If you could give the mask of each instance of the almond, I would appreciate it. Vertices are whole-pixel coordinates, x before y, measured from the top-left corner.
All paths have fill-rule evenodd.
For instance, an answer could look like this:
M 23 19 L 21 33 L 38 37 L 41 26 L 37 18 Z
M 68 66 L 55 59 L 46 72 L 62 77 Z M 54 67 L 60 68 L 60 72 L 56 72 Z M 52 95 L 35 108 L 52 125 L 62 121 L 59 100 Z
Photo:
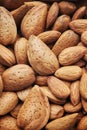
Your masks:
M 87 19 L 76 19 L 78 20 L 73 20 L 72 23 L 71 21 L 69 25 L 72 30 L 79 34 L 81 34 L 85 31 L 87 31 Z
M 71 102 L 74 106 L 80 103 L 80 82 L 78 81 L 76 81 L 72 83 L 70 87 L 71 93 L 70 94 L 70 98 Z
M 73 113 L 78 112 L 81 110 L 82 106 L 82 104 L 80 103 L 75 106 L 74 106 L 70 103 L 66 103 L 64 106 L 64 108 L 65 112 L 69 113 Z
M 51 104 L 51 109 L 50 118 L 51 120 L 59 118 L 63 116 L 64 112 L 64 108 L 63 107 L 59 105 Z
M 87 31 L 84 31 L 81 36 L 81 40 L 84 45 L 87 46 Z
M 60 54 L 62 50 L 66 49 L 65 48 L 77 45 L 77 44 L 79 41 L 79 37 L 76 33 L 71 30 L 68 30 L 63 33 L 62 34 L 54 45 L 52 49 L 53 53 L 54 52 L 56 56 Z M 73 41 L 73 39 L 74 39 L 74 40 Z
M 81 59 L 85 54 L 85 50 L 84 47 L 80 46 L 75 46 L 73 47 L 69 47 L 65 49 L 60 53 L 58 59 L 59 57 L 59 63 L 62 65 L 71 65 L 75 63 Z
M 16 122 L 16 119 L 10 116 L 11 115 L 7 115 L 0 118 L 0 130 L 22 130 L 17 126 Z
M 24 38 L 19 38 L 16 42 L 14 46 L 15 55 L 17 60 L 17 63 L 20 64 L 27 64 L 28 63 L 27 50 L 27 45 L 28 41 Z
M 80 19 L 83 18 L 84 14 L 85 16 L 86 10 L 86 6 L 84 6 L 80 7 L 79 9 L 77 9 L 72 18 L 72 20 Z
M 86 124 L 87 120 L 87 116 L 84 116 L 80 121 L 77 127 L 77 130 L 87 130 L 87 122 Z
M 2 74 L 5 70 L 5 68 L 1 63 L 0 66 L 0 75 L 2 75 Z
M 78 116 L 78 113 L 74 113 L 76 114 L 72 114 L 59 118 L 60 119 L 56 119 L 52 121 L 46 125 L 46 130 L 70 130 L 70 128 L 72 128 L 75 124 L 77 120 Z
M 0 62 L 1 64 L 9 67 L 15 64 L 16 62 L 15 57 L 13 52 L 4 46 L 0 44 Z
M 32 130 L 36 129 L 38 130 L 42 128 L 47 124 L 49 117 L 50 112 L 50 108 L 49 103 L 47 98 L 43 93 L 38 86 L 34 86 L 34 87 L 31 91 L 29 95 L 27 97 L 18 114 L 17 121 L 17 125 L 20 127 L 25 129 L 25 130 L 29 129 L 27 130 L 31 130 L 32 128 Z
M 82 75 L 82 69 L 80 67 L 76 66 L 64 66 L 66 67 L 62 67 L 58 69 L 55 73 L 55 76 L 61 79 L 69 81 L 73 81 L 79 79 Z
M 65 84 L 60 80 L 53 76 L 50 76 L 47 81 L 48 85 L 49 88 L 54 95 L 60 99 L 65 99 L 69 96 L 70 92 L 70 91 L 67 85 Z
M 48 46 L 37 37 L 33 35 L 31 35 L 29 39 L 28 50 L 28 58 L 30 63 L 32 67 L 38 74 L 43 75 L 49 75 L 53 73 L 58 69 L 59 65 L 58 61 L 54 53 L 50 50 Z
M 74 14 L 74 12 L 76 9 L 76 7 L 74 3 L 66 1 L 63 1 L 59 3 L 60 13 L 63 14 L 71 15 L 73 12 Z
M 6 45 L 11 44 L 13 44 L 15 42 L 17 34 L 17 30 L 15 22 L 12 15 L 11 14 L 8 10 L 1 6 L 0 7 L 0 44 Z
M 48 76 L 37 76 L 36 79 L 35 84 L 40 85 L 38 86 L 43 86 L 47 85 L 47 82 Z
M 0 96 L 2 95 L 3 87 L 4 89 L 2 78 L 0 74 Z
M 7 91 L 16 91 L 21 90 L 26 88 L 30 85 L 35 81 L 35 77 L 34 72 L 30 66 L 28 65 L 22 64 L 18 64 L 20 65 L 16 65 L 7 69 L 6 68 L 6 72 L 5 70 L 2 76 L 3 81 L 4 85 L 4 90 Z
M 21 103 L 17 104 L 16 106 L 10 113 L 12 117 L 17 118 L 19 111 L 23 104 Z
M 81 76 L 80 87 L 80 93 L 82 97 L 86 100 L 87 100 L 87 73 L 83 73 L 82 78 Z
M 36 6 L 32 8 L 32 9 L 28 11 L 26 15 L 24 17 L 21 24 L 21 29 L 23 36 L 27 38 L 27 39 L 31 36 L 29 35 L 35 34 L 33 35 L 37 35 L 43 32 L 45 27 L 45 23 L 47 14 L 47 5 L 43 4 L 37 7 L 38 6 Z
M 51 6 L 48 12 L 46 24 L 46 28 L 49 28 L 52 24 L 53 26 L 53 24 L 55 21 L 59 13 L 59 7 L 57 2 L 54 2 Z
M 87 101 L 86 100 L 82 98 L 81 101 L 84 111 L 87 113 Z
M 16 93 L 14 92 L 3 92 L 1 97 L 0 98 L 0 116 L 2 116 L 6 114 L 12 110 L 17 104 L 18 102 L 18 98 Z
M 44 43 L 49 44 L 50 44 L 57 41 L 61 34 L 60 32 L 56 31 L 48 31 L 41 33 L 38 35 L 38 39 L 39 37 Z
M 26 2 L 25 0 L 24 4 L 29 8 L 36 6 L 39 6 L 46 3 L 39 1 L 28 1 Z
M 41 91 L 45 94 L 52 103 L 55 103 L 61 105 L 65 103 L 67 101 L 63 99 L 64 100 L 59 99 L 53 95 L 53 94 L 48 87 L 40 87 Z
M 64 15 L 59 16 L 56 20 L 54 24 L 52 29 L 55 30 L 62 32 L 66 31 L 68 28 L 70 21 L 71 21 L 70 16 L 64 14 Z
M 86 64 L 86 62 L 82 59 L 79 60 L 79 61 L 74 64 L 80 67 L 84 67 Z

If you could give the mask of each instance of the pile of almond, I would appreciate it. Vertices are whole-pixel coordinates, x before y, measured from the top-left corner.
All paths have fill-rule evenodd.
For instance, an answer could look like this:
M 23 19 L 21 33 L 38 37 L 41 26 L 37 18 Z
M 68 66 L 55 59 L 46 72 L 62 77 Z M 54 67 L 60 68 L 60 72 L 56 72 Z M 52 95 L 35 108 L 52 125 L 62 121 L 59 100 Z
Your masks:
M 48 0 L 44 2 L 40 1 L 26 0 L 1 0 L 0 3 L 0 130 L 87 130 L 87 1 L 84 0 L 84 3 L 78 3 L 66 1 L 62 1 Z

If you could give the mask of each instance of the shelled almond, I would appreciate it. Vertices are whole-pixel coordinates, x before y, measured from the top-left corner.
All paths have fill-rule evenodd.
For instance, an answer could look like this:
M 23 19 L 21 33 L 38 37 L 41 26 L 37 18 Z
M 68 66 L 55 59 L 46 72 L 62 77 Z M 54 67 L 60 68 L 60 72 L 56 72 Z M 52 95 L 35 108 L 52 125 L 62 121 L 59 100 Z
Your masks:
M 0 3 L 0 130 L 63 130 L 87 130 L 87 67 L 87 1 L 83 0 L 83 2 L 76 2 L 78 0 L 74 0 L 75 2 L 69 2 L 69 0 L 64 1 L 56 0 L 42 0 L 38 1 L 30 0 L 23 0 L 19 1 L 15 0 L 1 0 Z

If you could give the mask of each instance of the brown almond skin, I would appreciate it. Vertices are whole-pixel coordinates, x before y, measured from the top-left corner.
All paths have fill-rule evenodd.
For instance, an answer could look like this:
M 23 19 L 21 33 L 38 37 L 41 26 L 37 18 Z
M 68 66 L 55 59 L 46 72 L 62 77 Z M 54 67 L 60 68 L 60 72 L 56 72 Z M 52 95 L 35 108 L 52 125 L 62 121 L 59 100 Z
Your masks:
M 11 115 L 5 115 L 7 116 L 0 117 L 0 130 L 22 130 L 17 126 L 16 122 L 16 119 L 10 116 Z
M 67 85 L 66 85 L 60 80 L 53 76 L 50 76 L 47 81 L 48 85 L 49 88 L 54 95 L 60 99 L 65 99 L 69 96 L 70 92 L 70 91 Z
M 81 59 L 85 54 L 85 50 L 84 47 L 79 46 L 75 46 L 73 47 L 69 47 L 65 49 L 60 53 L 58 59 L 59 57 L 59 63 L 62 65 L 71 65 L 75 63 Z
M 78 113 L 74 113 L 76 114 L 71 114 L 60 118 L 52 121 L 46 125 L 45 129 L 48 130 L 70 130 L 70 128 L 72 128 L 75 124 L 77 120 L 78 116 Z
M 64 14 L 64 15 L 59 16 L 56 20 L 54 24 L 52 29 L 55 30 L 62 32 L 66 31 L 68 28 L 70 21 L 71 21 L 70 16 Z
M 12 117 L 17 119 L 17 118 L 19 111 L 23 104 L 21 103 L 17 104 L 16 106 L 10 113 Z
M 84 31 L 81 36 L 81 40 L 84 45 L 87 46 L 87 31 Z
M 16 62 L 15 56 L 13 52 L 11 50 L 4 46 L 0 44 L 0 63 L 5 66 L 9 67 L 15 64 Z
M 27 97 L 18 114 L 17 121 L 17 125 L 20 127 L 25 129 L 26 130 L 32 130 L 36 129 L 39 130 L 44 127 L 47 123 L 49 118 L 50 110 L 50 108 L 49 103 L 47 98 L 40 89 L 39 86 L 36 85 L 31 91 L 30 93 Z
M 5 70 L 6 69 L 1 63 L 0 66 L 0 75 L 2 75 L 2 74 Z
M 57 2 L 54 2 L 51 6 L 48 12 L 46 24 L 46 28 L 49 28 L 52 24 L 53 26 L 53 24 L 55 21 L 59 13 L 59 6 Z
M 39 34 L 38 37 L 39 38 L 44 42 L 44 43 L 49 44 L 53 43 L 57 41 L 61 34 L 59 31 L 51 30 L 53 31 L 47 31 Z
M 78 66 L 64 66 L 66 67 L 62 67 L 58 69 L 55 73 L 55 76 L 60 79 L 62 79 L 68 81 L 73 81 L 79 79 L 82 75 L 82 69 Z
M 51 101 L 51 102 L 56 104 L 61 105 L 65 104 L 66 100 L 62 99 L 64 100 L 62 100 L 54 96 L 50 89 L 47 87 L 40 87 L 41 91 L 48 97 L 49 101 Z
M 31 90 L 32 86 L 29 86 L 28 88 L 18 91 L 17 94 L 18 98 L 23 102 L 25 101 L 27 97 Z
M 40 86 L 46 86 L 47 84 L 47 82 L 48 76 L 37 76 L 36 79 L 35 84 L 39 85 Z
M 48 46 L 37 37 L 33 35 L 31 35 L 28 42 L 28 58 L 30 63 L 32 67 L 38 74 L 43 75 L 48 75 L 52 74 L 56 71 L 59 66 L 58 60 L 57 59 L 54 53 L 50 50 Z
M 74 64 L 80 67 L 84 67 L 86 64 L 86 62 L 82 59 L 79 60 L 79 61 Z
M 2 94 L 4 86 L 3 85 L 2 76 L 0 74 L 0 97 Z
M 16 93 L 14 92 L 3 92 L 1 97 L 0 98 L 0 116 L 2 116 L 6 114 L 12 110 L 17 104 L 18 102 L 18 98 Z
M 25 15 L 29 10 L 30 9 L 34 6 L 28 7 L 28 6 L 24 4 L 25 5 L 23 5 L 16 9 L 11 11 L 11 13 L 13 16 L 17 26 L 20 26 L 22 20 Z
M 73 113 L 78 112 L 81 110 L 82 106 L 82 104 L 80 103 L 75 106 L 74 106 L 70 103 L 66 103 L 64 106 L 64 108 L 65 112 L 69 113 Z
M 1 14 L 0 21 L 0 44 L 6 45 L 13 44 L 15 42 L 17 35 L 17 30 L 15 22 L 12 15 L 11 14 L 8 10 L 1 6 L 0 7 L 0 16 Z
M 4 90 L 7 91 L 16 91 L 21 90 L 26 88 L 30 85 L 35 81 L 35 77 L 34 72 L 30 66 L 28 65 L 22 64 L 18 64 L 20 65 L 16 65 L 14 66 L 9 68 L 5 71 L 4 72 L 2 76 L 3 81 L 4 85 Z
M 74 12 L 76 9 L 76 5 L 74 3 L 65 1 L 63 1 L 59 3 L 60 13 L 62 14 L 71 15 L 73 12 L 74 14 Z
M 72 20 L 80 19 L 83 18 L 84 14 L 85 16 L 86 10 L 86 6 L 84 6 L 80 7 L 79 9 L 77 9 L 72 18 Z
M 86 100 L 87 100 L 87 73 L 83 73 L 82 78 L 81 76 L 80 87 L 80 93 L 82 97 Z
M 24 37 L 28 39 L 30 36 L 30 35 L 35 34 L 33 35 L 38 35 L 44 31 L 46 18 L 47 14 L 47 7 L 48 9 L 47 5 L 43 4 L 42 5 L 33 7 L 32 9 L 28 11 L 26 15 L 24 17 L 21 24 L 21 31 Z
M 64 108 L 62 106 L 54 104 L 51 104 L 51 106 L 50 110 L 51 108 L 50 112 L 51 110 L 50 117 L 51 120 L 59 118 L 63 116 L 64 112 Z
M 78 124 L 77 129 L 78 130 L 87 130 L 87 116 L 84 116 L 80 121 Z
M 79 34 L 81 34 L 85 31 L 87 31 L 87 19 L 76 19 L 78 20 L 74 20 L 69 23 L 69 27 L 74 31 Z
M 70 97 L 71 102 L 74 106 L 80 103 L 80 83 L 77 79 L 77 81 L 73 82 L 70 87 L 70 92 L 71 90 Z
M 28 41 L 24 38 L 19 38 L 16 42 L 14 46 L 14 48 L 16 59 L 18 64 L 27 64 L 28 62 L 27 49 L 27 45 Z
M 81 100 L 82 106 L 85 112 L 87 112 L 87 101 L 86 100 L 82 98 Z
M 55 54 L 56 56 L 60 54 L 62 50 L 66 49 L 65 48 L 77 45 L 79 41 L 79 37 L 76 33 L 71 30 L 68 30 L 63 33 L 62 34 L 58 40 L 57 40 L 52 49 L 52 50 Z M 74 40 L 73 41 L 73 39 L 74 39 Z

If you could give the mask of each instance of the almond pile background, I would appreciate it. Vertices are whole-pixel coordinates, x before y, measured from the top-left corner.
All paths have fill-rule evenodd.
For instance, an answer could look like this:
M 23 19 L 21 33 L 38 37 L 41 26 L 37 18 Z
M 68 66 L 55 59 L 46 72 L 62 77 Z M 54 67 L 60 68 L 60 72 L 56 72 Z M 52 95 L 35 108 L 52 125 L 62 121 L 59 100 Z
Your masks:
M 85 0 L 77 3 L 73 2 L 53 0 L 38 1 L 20 0 L 1 0 L 0 3 L 0 130 L 87 130 L 87 1 Z

